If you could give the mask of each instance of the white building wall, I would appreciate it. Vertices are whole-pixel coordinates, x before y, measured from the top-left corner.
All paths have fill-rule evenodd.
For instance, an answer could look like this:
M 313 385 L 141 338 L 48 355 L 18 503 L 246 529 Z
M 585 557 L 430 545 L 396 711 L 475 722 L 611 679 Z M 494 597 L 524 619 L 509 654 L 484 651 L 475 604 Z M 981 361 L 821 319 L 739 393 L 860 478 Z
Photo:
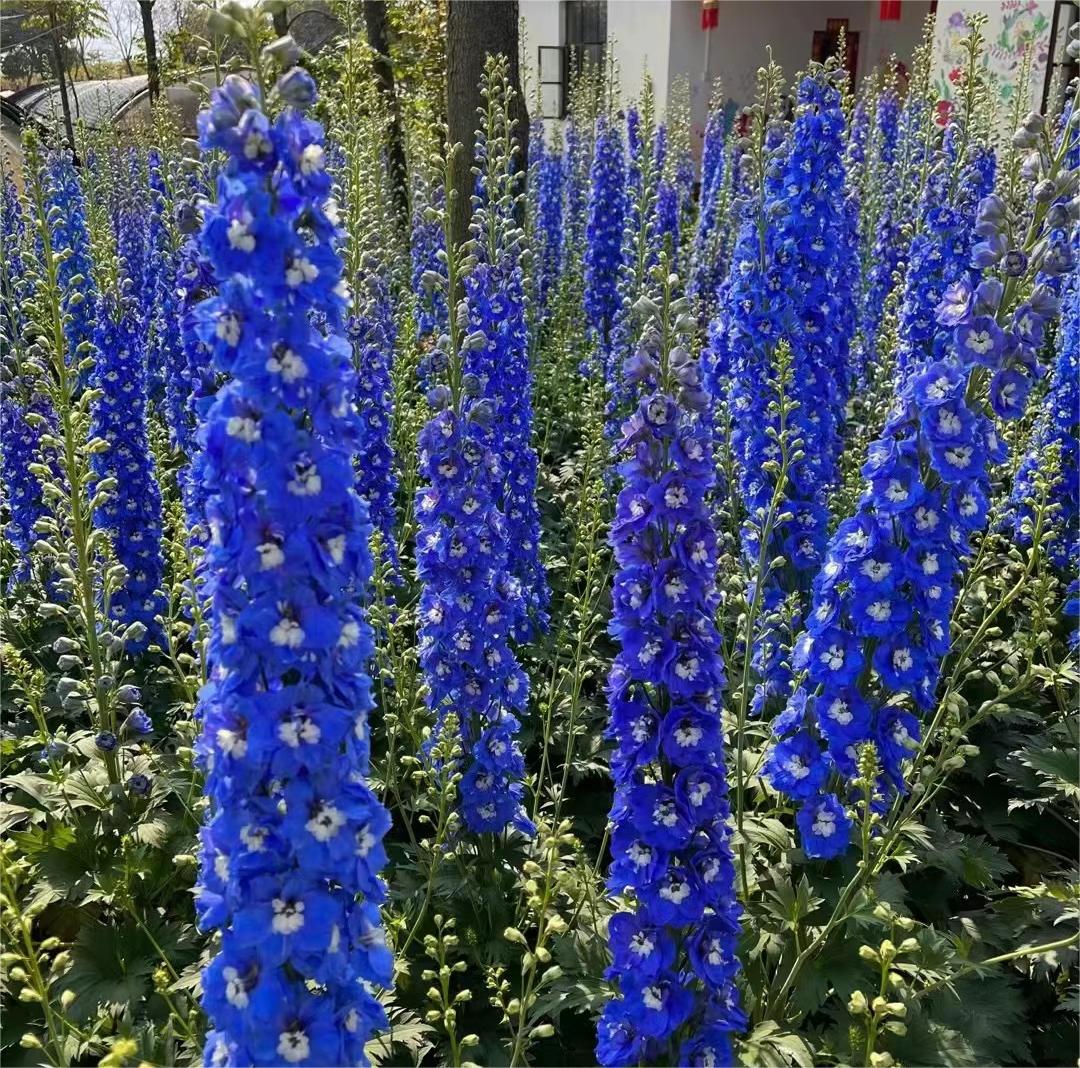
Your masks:
M 701 30 L 701 0 L 608 0 L 607 31 L 619 69 L 624 101 L 640 97 L 646 71 L 654 82 L 658 112 L 662 115 L 674 80 L 684 76 L 689 82 L 694 150 L 698 154 L 713 82 L 720 77 L 729 107 L 743 107 L 754 99 L 757 70 L 767 62 L 767 46 L 790 82 L 811 60 L 814 31 L 825 30 L 828 19 L 847 18 L 850 31 L 859 34 L 858 79 L 894 55 L 908 69 L 930 7 L 930 0 L 902 0 L 900 20 L 881 22 L 878 0 L 719 0 L 717 28 L 706 31 Z M 526 38 L 523 47 L 524 76 L 529 80 L 530 107 L 537 82 L 538 46 L 565 44 L 561 0 L 519 0 Z M 1016 0 L 969 0 L 966 7 L 1016 7 Z M 941 9 L 965 5 L 942 0 Z M 1039 0 L 1047 8 L 1052 0 Z
M 559 46 L 563 43 L 564 31 L 561 0 L 519 0 L 519 16 L 522 21 L 521 54 L 523 88 L 528 96 L 530 115 L 533 108 L 534 96 L 539 79 L 538 64 L 539 46 Z
M 646 74 L 650 75 L 655 89 L 657 113 L 663 114 L 670 84 L 669 61 L 672 50 L 672 8 L 684 3 L 696 7 L 696 0 L 608 0 L 607 27 L 609 38 L 613 38 L 613 55 L 618 65 L 622 94 L 627 101 L 640 98 Z
M 720 77 L 728 106 L 738 108 L 751 103 L 755 95 L 757 71 L 768 62 L 768 46 L 790 85 L 811 60 L 814 32 L 825 29 L 828 19 L 847 18 L 850 32 L 859 34 L 857 80 L 868 74 L 877 65 L 884 65 L 893 53 L 908 68 L 915 48 L 921 41 L 923 22 L 930 9 L 930 0 L 903 0 L 900 20 L 881 22 L 878 0 L 719 0 L 718 26 L 709 32 L 700 30 L 700 6 L 692 0 L 675 0 L 669 78 L 685 75 L 690 79 L 694 149 L 698 153 L 714 80 Z

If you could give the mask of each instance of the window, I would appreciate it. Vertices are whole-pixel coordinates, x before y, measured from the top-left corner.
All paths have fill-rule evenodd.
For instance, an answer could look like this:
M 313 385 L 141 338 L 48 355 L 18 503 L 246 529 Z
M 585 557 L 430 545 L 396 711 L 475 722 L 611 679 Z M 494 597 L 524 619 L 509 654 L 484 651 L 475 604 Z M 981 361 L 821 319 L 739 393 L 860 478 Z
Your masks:
M 1078 73 L 1078 62 L 1069 58 L 1065 50 L 1069 37 L 1070 26 L 1080 20 L 1080 3 L 1076 0 L 1056 0 L 1052 18 L 1048 52 L 1048 58 L 1041 98 L 1041 111 L 1045 114 L 1050 104 L 1060 105 L 1060 100 L 1051 102 L 1050 95 L 1055 88 L 1059 96 Z
M 566 113 L 566 78 L 565 63 L 566 49 L 560 46 L 540 46 L 538 50 L 538 73 L 541 114 L 543 118 L 563 118 Z
M 564 0 L 563 6 L 564 22 L 564 37 L 570 61 L 574 66 L 573 72 L 577 73 L 586 60 L 597 66 L 602 63 L 607 33 L 607 0 Z
M 541 112 L 543 118 L 563 118 L 566 114 L 568 102 L 568 86 L 586 63 L 597 67 L 603 64 L 607 30 L 607 0 L 563 0 L 562 6 L 564 46 L 539 46 L 538 51 L 538 66 Z

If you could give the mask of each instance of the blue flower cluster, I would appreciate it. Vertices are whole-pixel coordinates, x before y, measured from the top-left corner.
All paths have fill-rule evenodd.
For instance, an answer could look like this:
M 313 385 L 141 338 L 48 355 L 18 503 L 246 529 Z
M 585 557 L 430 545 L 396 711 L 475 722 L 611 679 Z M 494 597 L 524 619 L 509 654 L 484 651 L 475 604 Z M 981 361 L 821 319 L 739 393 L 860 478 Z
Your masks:
M 628 207 L 631 207 L 640 195 L 642 179 L 642 165 L 645 149 L 645 143 L 642 127 L 642 114 L 636 106 L 631 105 L 627 109 L 625 118 L 627 138 L 626 181 Z
M 840 442 L 839 428 L 847 398 L 850 373 L 849 350 L 855 325 L 851 313 L 858 258 L 855 251 L 854 202 L 846 193 L 846 174 L 843 162 L 844 119 L 840 92 L 826 72 L 819 69 L 801 81 L 797 96 L 797 111 L 784 178 L 784 200 L 772 206 L 780 231 L 779 257 L 793 257 L 799 279 L 797 311 L 802 341 L 794 346 L 800 362 L 796 364 L 795 384 L 803 406 L 798 415 L 812 476 L 794 497 L 816 503 L 833 481 Z M 804 541 L 799 543 L 800 567 L 807 561 L 805 538 L 814 542 L 818 552 L 823 548 L 824 530 L 819 518 L 810 530 L 805 513 L 796 519 L 804 529 Z
M 463 750 L 459 803 L 466 827 L 473 833 L 500 833 L 512 826 L 530 835 L 534 829 L 524 811 L 524 762 L 516 738 L 527 704 L 528 682 L 509 644 L 525 634 L 528 614 L 541 590 L 534 583 L 525 587 L 517 573 L 534 561 L 540 581 L 535 510 L 536 458 L 530 447 L 531 404 L 519 231 L 513 219 L 516 183 L 505 84 L 485 74 L 485 87 L 496 106 L 487 113 L 494 123 L 478 133 L 476 151 L 478 181 L 470 227 L 475 257 L 464 279 L 464 301 L 449 335 L 443 335 L 422 368 L 434 414 L 419 435 L 419 471 L 428 484 L 417 496 L 417 559 L 422 588 L 420 604 L 420 660 L 428 687 L 427 702 L 437 721 L 434 737 L 441 736 L 448 712 L 456 713 Z M 531 547 L 511 546 L 511 528 L 516 538 L 533 538 Z M 458 328 L 466 322 L 471 332 L 462 342 Z
M 933 709 L 942 659 L 948 651 L 955 587 L 972 535 L 986 527 L 989 489 L 988 467 L 1007 456 L 992 419 L 1022 417 L 1038 348 L 1048 319 L 1056 313 L 1057 300 L 1047 286 L 1036 286 L 1027 300 L 1017 305 L 1016 289 L 1001 278 L 966 271 L 942 293 L 930 336 L 902 338 L 914 355 L 881 437 L 871 445 L 863 472 L 867 484 L 855 514 L 838 525 L 814 585 L 813 609 L 792 663 L 807 677 L 772 727 L 777 738 L 767 758 L 766 773 L 772 784 L 799 804 L 798 821 L 807 855 L 828 858 L 845 851 L 853 826 L 845 808 L 862 745 L 873 744 L 881 776 L 875 791 L 885 796 L 904 787 L 904 764 L 921 735 L 918 713 Z M 998 261 L 1007 280 L 1010 230 L 1004 204 L 991 194 L 979 204 L 975 228 L 984 241 L 969 253 L 974 264 L 986 264 L 985 244 L 1002 245 Z M 956 209 L 945 203 L 932 210 L 943 213 L 952 243 Z M 973 186 L 985 180 L 984 155 L 977 151 Z M 961 205 L 971 188 L 958 183 L 955 197 Z M 834 773 L 841 785 L 841 797 L 828 788 Z
M 571 115 L 566 122 L 565 137 L 565 151 L 563 159 L 564 217 L 564 261 L 580 261 L 586 238 L 590 196 L 590 172 L 591 162 L 590 139 L 584 136 L 576 119 Z
M 493 402 L 477 392 L 455 397 L 448 386 L 439 383 L 428 394 L 436 413 L 420 434 L 420 472 L 428 484 L 417 497 L 417 561 L 421 583 L 419 657 L 427 684 L 427 703 L 435 715 L 437 734 L 451 711 L 457 714 L 465 755 L 459 802 L 466 825 L 474 833 L 500 833 L 509 826 L 533 833 L 523 807 L 524 762 L 515 739 L 527 704 L 528 682 L 510 647 L 511 629 L 523 612 L 518 584 L 508 573 L 505 520 L 495 501 L 504 483 L 504 472 L 486 429 L 495 415 Z M 431 356 L 430 381 L 436 382 L 448 372 L 451 357 L 438 348 Z
M 613 961 L 606 976 L 617 984 L 620 996 L 606 1005 L 599 1024 L 597 1057 L 600 1064 L 731 1064 L 730 1034 L 746 1025 L 735 985 L 740 909 L 735 896 L 721 722 L 721 695 L 725 680 L 716 627 L 716 539 L 707 498 L 713 482 L 710 428 L 700 414 L 708 408 L 697 361 L 658 322 L 676 319 L 684 302 L 669 302 L 650 322 L 627 369 L 634 391 L 646 393 L 625 426 L 620 448 L 630 453 L 619 468 L 623 481 L 611 534 L 617 564 L 611 632 L 620 646 L 608 680 L 614 792 L 609 890 L 625 902 L 611 919 L 608 934 Z
M 327 213 L 329 189 L 321 126 L 303 115 L 315 98 L 315 85 L 302 68 L 294 67 L 278 81 L 276 95 L 286 107 L 273 121 L 263 111 L 259 91 L 236 74 L 228 76 L 198 120 L 201 146 L 224 155 L 215 204 L 208 208 L 200 239 L 219 290 L 196 308 L 197 326 L 219 372 L 229 375 L 200 427 L 209 528 L 205 587 L 212 604 L 208 663 L 210 680 L 200 695 L 200 753 L 212 815 L 202 831 L 197 911 L 201 927 L 220 930 L 220 949 L 203 974 L 203 1006 L 211 1022 L 204 1054 L 206 1065 L 366 1065 L 365 1044 L 386 1019 L 371 986 L 390 983 L 393 962 L 380 923 L 382 843 L 391 818 L 367 783 L 372 686 L 367 667 L 374 644 L 364 608 L 372 568 L 368 508 L 354 490 L 353 467 L 360 431 L 353 409 L 355 378 L 343 321 L 349 298 L 336 248 L 343 235 Z
M 534 153 L 537 161 L 530 179 L 530 193 L 534 202 L 533 243 L 535 261 L 534 270 L 534 295 L 541 319 L 545 317 L 562 269 L 563 247 L 563 208 L 564 172 L 561 145 L 548 146 L 545 141 L 542 120 L 536 120 L 530 134 L 530 152 Z
M 847 132 L 847 143 L 845 151 L 845 170 L 849 175 L 855 172 L 866 163 L 870 151 L 873 131 L 870 120 L 870 112 L 865 97 L 860 96 L 854 106 Z
M 623 237 L 624 218 L 626 211 L 626 173 L 621 135 L 617 126 L 604 115 L 596 120 L 595 149 L 591 168 L 588 202 L 588 219 L 584 257 L 585 279 L 584 305 L 588 323 L 601 340 L 607 340 L 619 303 L 617 287 Z
M 94 364 L 89 384 L 101 393 L 91 406 L 90 436 L 103 439 L 109 447 L 92 455 L 91 464 L 96 480 L 116 479 L 108 500 L 94 511 L 94 524 L 108 533 L 116 558 L 128 573 L 121 589 L 113 593 L 108 612 L 120 624 L 142 623 L 146 629 L 142 636 L 129 638 L 128 649 L 137 652 L 163 636 L 156 617 L 164 610 L 162 538 L 162 497 L 149 444 L 145 337 L 134 301 L 128 294 L 130 281 L 124 278 L 120 297 L 108 294 L 99 298 L 93 336 Z
M 827 493 L 834 481 L 846 379 L 850 321 L 838 314 L 834 303 L 849 294 L 850 276 L 843 277 L 839 256 L 850 221 L 843 198 L 845 176 L 842 161 L 843 118 L 839 94 L 822 69 L 802 81 L 798 96 L 799 108 L 787 149 L 775 148 L 764 180 L 763 207 L 747 199 L 724 299 L 723 324 L 713 332 L 713 376 L 731 375 L 732 447 L 738 463 L 740 492 L 749 518 L 743 529 L 743 551 L 755 565 L 761 553 L 760 525 L 776 493 L 776 477 L 765 465 L 779 460 L 779 401 L 775 365 L 777 345 L 785 339 L 791 349 L 791 375 L 785 392 L 800 405 L 790 413 L 788 429 L 802 440 L 801 455 L 790 462 L 782 509 L 791 518 L 775 523 L 766 560 L 782 556 L 787 565 L 770 573 L 760 591 L 762 629 L 755 641 L 754 664 L 761 681 L 752 707 L 760 713 L 769 699 L 785 695 L 791 674 L 766 620 L 792 592 L 806 597 L 826 544 L 828 518 Z M 763 213 L 764 237 L 759 226 L 758 211 Z
M 425 276 L 445 277 L 446 268 L 440 257 L 440 253 L 445 253 L 445 242 L 442 227 L 432 214 L 445 209 L 445 192 L 441 184 L 429 182 L 421 174 L 414 183 L 412 194 L 413 211 L 411 244 L 412 288 L 417 299 L 416 314 L 417 335 L 422 347 L 430 348 L 447 326 L 447 305 L 444 289 L 428 283 Z
M 386 557 L 396 574 L 399 564 L 396 536 L 397 513 L 395 499 L 398 483 L 391 437 L 394 393 L 391 375 L 397 331 L 389 282 L 376 256 L 368 253 L 362 266 L 356 289 L 357 313 L 349 319 L 348 329 L 358 373 L 356 402 L 361 424 L 360 463 L 357 470 L 356 490 L 367 501 L 373 526 L 380 532 Z
M 166 422 L 174 447 L 183 448 L 181 440 L 189 420 L 186 358 L 180 326 L 180 312 L 177 279 L 178 259 L 174 251 L 169 219 L 170 199 L 159 151 L 151 150 L 147 155 L 149 199 L 148 251 L 144 284 L 146 293 L 148 338 L 147 347 L 148 377 L 154 375 L 162 381 Z
M 899 178 L 896 164 L 900 133 L 901 110 L 898 96 L 893 89 L 885 89 L 879 97 L 877 107 L 877 166 L 874 170 L 875 179 L 880 179 L 880 187 L 870 194 L 881 199 L 881 208 L 874 221 L 875 229 L 873 235 L 863 235 L 870 248 L 869 260 L 863 264 L 864 274 L 859 311 L 860 339 L 853 373 L 860 382 L 865 376 L 867 364 L 873 360 L 884 315 L 886 301 L 894 286 L 894 276 L 899 269 L 904 249 L 899 226 L 905 214 L 905 205 L 898 202 Z
M 31 547 L 37 539 L 34 523 L 45 514 L 40 484 L 29 468 L 30 464 L 40 462 L 40 445 L 43 428 L 36 418 L 28 422 L 27 415 L 33 415 L 52 423 L 51 410 L 46 400 L 36 395 L 27 400 L 13 384 L 5 383 L 0 387 L 0 438 L 3 442 L 3 449 L 0 453 L 0 475 L 4 488 L 4 502 L 8 512 L 3 534 L 14 550 L 10 583 L 14 584 L 29 576 Z
M 184 461 L 178 473 L 189 529 L 197 527 L 196 540 L 201 540 L 205 534 L 205 490 L 196 469 L 199 450 L 196 434 L 198 423 L 203 418 L 216 391 L 217 377 L 212 362 L 211 349 L 200 336 L 196 310 L 216 289 L 210 263 L 202 253 L 198 236 L 202 218 L 191 202 L 182 202 L 177 207 L 176 214 L 181 232 L 186 234 L 179 250 L 176 277 L 182 356 L 171 368 L 165 382 L 166 402 L 182 409 L 182 417 L 173 427 L 174 442 Z
M 94 326 L 96 292 L 84 193 L 69 152 L 64 149 L 50 153 L 46 166 L 45 181 L 52 247 L 55 253 L 67 252 L 61 261 L 58 270 L 69 362 L 74 366 L 85 350 L 79 347 L 90 341 Z
M 715 313 L 718 291 L 726 272 L 726 264 L 723 254 L 723 235 L 718 228 L 719 200 L 724 186 L 725 170 L 725 137 L 723 109 L 715 105 L 710 111 L 705 128 L 702 152 L 702 169 L 700 203 L 700 211 L 694 236 L 688 292 L 698 307 L 700 321 L 708 323 Z
M 1080 557 L 1080 389 L 1080 273 L 1076 265 L 1080 258 L 1080 241 L 1074 233 L 1071 255 L 1074 266 L 1065 277 L 1060 298 L 1062 310 L 1056 342 L 1056 358 L 1049 389 L 1040 406 L 1040 414 L 1032 435 L 1032 443 L 1017 473 L 1011 498 L 1011 526 L 1020 544 L 1030 544 L 1032 512 L 1028 501 L 1036 495 L 1034 479 L 1049 446 L 1056 445 L 1060 451 L 1059 472 L 1050 497 L 1057 508 L 1048 525 L 1054 537 L 1048 541 L 1049 555 L 1055 566 L 1066 572 Z
M 533 379 L 530 363 L 523 260 L 523 235 L 514 217 L 519 175 L 515 159 L 516 142 L 504 108 L 508 99 L 508 88 L 485 74 L 491 98 L 502 103 L 491 128 L 476 133 L 477 180 L 471 229 L 475 262 L 463 281 L 472 340 L 464 351 L 463 370 L 479 383 L 480 393 L 493 403 L 495 417 L 489 429 L 489 446 L 499 451 L 506 483 L 494 501 L 505 517 L 508 573 L 520 592 L 522 617 L 512 621 L 511 636 L 525 642 L 539 629 L 546 628 L 549 591 L 540 555 L 540 523 L 536 492 L 539 462 L 532 444 L 533 413 L 532 408 Z
M 14 183 L 4 178 L 0 222 L 4 253 L 0 269 L 0 364 L 4 373 L 0 377 L 0 471 L 7 513 L 3 534 L 14 550 L 10 580 L 14 584 L 29 574 L 30 549 L 36 538 L 34 524 L 44 513 L 40 485 L 29 469 L 29 464 L 38 462 L 42 427 L 35 418 L 28 422 L 27 415 L 35 415 L 49 421 L 50 409 L 46 400 L 33 391 L 31 381 L 20 374 L 20 352 L 25 321 L 24 304 L 29 295 L 22 253 L 25 236 L 25 221 Z
M 150 243 L 155 196 L 143 171 L 143 160 L 138 150 L 132 146 L 112 160 L 119 180 L 113 190 L 113 223 L 118 254 L 128 281 L 129 314 L 136 316 L 141 333 L 147 332 L 153 315 L 156 292 L 156 276 L 163 262 L 153 256 Z M 161 368 L 151 365 L 149 373 L 155 385 L 161 380 Z M 159 188 L 163 188 L 158 170 Z
M 930 351 L 938 360 L 946 355 L 951 337 L 937 330 L 936 310 L 948 286 L 966 274 L 973 241 L 974 212 L 979 199 L 993 189 L 994 157 L 991 150 L 975 145 L 966 160 L 955 160 L 954 147 L 959 138 L 955 124 L 946 133 L 946 146 L 939 154 L 923 193 L 916 222 L 916 231 L 908 250 L 907 266 L 899 311 L 897 361 L 898 381 L 903 382 L 913 368 Z

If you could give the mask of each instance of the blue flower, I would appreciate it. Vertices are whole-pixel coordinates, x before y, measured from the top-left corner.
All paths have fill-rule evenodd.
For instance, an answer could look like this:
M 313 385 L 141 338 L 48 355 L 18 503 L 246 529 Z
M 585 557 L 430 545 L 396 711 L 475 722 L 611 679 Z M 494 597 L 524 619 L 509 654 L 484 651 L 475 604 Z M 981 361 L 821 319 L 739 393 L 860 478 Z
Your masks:
M 535 521 L 522 502 L 531 499 L 532 486 L 515 481 L 523 472 L 534 471 L 535 457 L 528 445 L 531 423 L 525 372 L 523 290 L 510 216 L 515 184 L 505 127 L 486 128 L 478 153 L 488 179 L 479 188 L 473 233 L 496 232 L 496 248 L 485 244 L 464 280 L 465 298 L 459 312 L 480 344 L 463 349 L 455 327 L 436 344 L 426 370 L 434 413 L 419 435 L 419 470 L 425 485 L 416 496 L 418 571 L 421 583 L 419 660 L 427 683 L 427 703 L 435 718 L 434 738 L 443 732 L 448 711 L 456 713 L 464 751 L 459 799 L 464 823 L 472 833 L 499 833 L 512 827 L 531 835 L 534 826 L 524 813 L 523 763 L 516 737 L 528 700 L 528 682 L 510 645 L 524 627 L 538 587 L 529 586 L 529 603 L 522 597 L 522 581 L 511 567 L 521 564 L 521 545 L 510 555 L 508 512 L 512 504 L 523 508 L 513 527 L 517 538 Z M 512 496 L 506 487 L 508 466 L 516 473 Z M 507 91 L 498 81 L 487 81 L 492 95 Z
M 840 800 L 834 794 L 822 794 L 809 799 L 800 809 L 796 818 L 804 851 L 808 857 L 827 860 L 842 855 L 849 846 L 852 829 L 852 822 Z
M 775 788 L 794 798 L 807 799 L 821 790 L 828 776 L 828 770 L 816 742 L 808 733 L 802 731 L 775 744 L 770 750 L 766 761 L 764 773 Z
M 638 394 L 635 412 L 623 423 L 620 472 L 623 482 L 610 535 L 618 565 L 610 630 L 620 646 L 607 681 L 615 790 L 609 890 L 619 896 L 632 887 L 635 900 L 615 913 L 608 931 L 614 961 L 607 973 L 619 994 L 605 1006 L 598 1029 L 597 1058 L 604 1065 L 633 1063 L 629 1057 L 670 1064 L 677 1055 L 676 1033 L 685 1023 L 693 1033 L 716 1023 L 715 1002 L 738 1004 L 735 986 L 740 909 L 735 897 L 719 697 L 725 681 L 716 628 L 716 538 L 707 501 L 712 485 L 711 432 L 701 413 L 696 363 L 667 358 L 677 346 L 672 338 L 663 339 L 661 322 L 675 322 L 674 312 L 647 321 L 637 348 L 653 369 L 643 384 L 628 371 L 623 383 L 629 397 Z M 662 265 L 650 277 L 666 286 L 660 303 L 674 300 Z M 735 1011 L 720 1029 L 726 1033 L 743 1025 Z
M 585 277 L 585 309 L 589 324 L 601 338 L 606 339 L 615 316 L 617 305 L 616 283 L 621 259 L 624 214 L 626 210 L 626 182 L 622 141 L 618 128 L 602 115 L 596 122 L 595 151 L 590 176 L 588 207 L 588 224 L 584 257 Z
M 80 361 L 93 332 L 97 291 L 95 284 L 84 194 L 70 154 L 66 149 L 50 153 L 45 170 L 51 241 L 54 253 L 68 253 L 58 263 L 58 278 L 64 315 L 64 332 L 68 345 L 68 360 L 72 367 Z
M 693 992 L 679 981 L 675 975 L 664 975 L 624 989 L 625 1011 L 634 1018 L 635 1024 L 642 1034 L 649 1038 L 666 1038 L 679 1029 L 686 1021 L 694 1007 L 695 998 Z
M 429 347 L 447 325 L 447 302 L 444 288 L 433 283 L 433 279 L 445 278 L 446 268 L 439 254 L 446 251 L 442 228 L 436 220 L 429 217 L 432 211 L 445 210 L 445 192 L 440 184 L 430 182 L 419 172 L 414 179 L 412 198 L 413 207 L 411 245 L 412 273 L 412 286 L 416 299 L 416 321 L 418 342 Z
M 547 316 L 552 295 L 559 281 L 563 260 L 563 199 L 565 175 L 560 141 L 550 146 L 546 143 L 543 121 L 537 118 L 532 121 L 529 138 L 530 166 L 529 192 L 533 242 L 536 265 L 534 269 L 534 293 L 538 308 L 537 315 L 541 321 Z
M 700 210 L 694 235 L 688 293 L 699 305 L 701 322 L 707 323 L 715 312 L 718 294 L 727 266 L 723 245 L 725 237 L 719 226 L 721 206 L 720 202 L 726 177 L 724 115 L 723 108 L 717 105 L 710 108 L 703 135 Z
M 397 514 L 395 496 L 398 486 L 391 438 L 393 414 L 393 386 L 391 377 L 397 330 L 391 301 L 389 285 L 382 268 L 374 256 L 367 256 L 357 283 L 356 296 L 359 313 L 350 318 L 348 328 L 358 373 L 356 402 L 361 424 L 360 454 L 364 458 L 357 471 L 357 491 L 367 501 L 374 526 L 380 532 L 386 556 L 395 572 L 399 566 L 396 540 Z
M 113 593 L 108 606 L 112 618 L 125 625 L 140 622 L 147 628 L 142 639 L 129 639 L 129 648 L 137 652 L 163 636 L 156 619 L 164 609 L 161 496 L 149 443 L 144 338 L 132 301 L 123 292 L 119 300 L 111 296 L 100 299 L 93 337 L 95 360 L 89 383 L 101 392 L 91 407 L 91 435 L 107 442 L 107 448 L 92 455 L 91 464 L 97 482 L 109 477 L 117 481 L 106 503 L 94 510 L 94 524 L 109 534 L 117 560 L 127 571 L 122 587 Z
M 1080 275 L 1074 267 L 1062 286 L 1062 316 L 1057 335 L 1056 358 L 1049 390 L 1043 402 L 1032 437 L 1032 443 L 1019 468 L 1010 500 L 1010 526 L 1021 544 L 1030 544 L 1032 514 L 1030 501 L 1035 495 L 1035 475 L 1049 446 L 1056 445 L 1060 452 L 1060 472 L 1051 489 L 1050 498 L 1058 510 L 1048 517 L 1048 533 L 1055 535 L 1045 543 L 1056 568 L 1066 570 L 1080 554 L 1080 484 L 1075 474 L 1080 464 L 1080 284 Z M 1080 250 L 1080 235 L 1074 232 L 1073 243 Z
M 391 820 L 367 784 L 372 639 L 364 608 L 371 571 L 369 511 L 353 486 L 353 462 L 360 438 L 354 407 L 356 378 L 343 332 L 346 292 L 335 247 L 342 236 L 327 217 L 322 128 L 289 106 L 272 122 L 262 112 L 258 90 L 234 74 L 215 93 L 199 121 L 203 149 L 224 152 L 216 202 L 207 209 L 201 240 L 217 295 L 205 297 L 190 315 L 216 371 L 230 380 L 204 404 L 197 469 L 209 528 L 203 586 L 211 602 L 208 681 L 200 694 L 198 754 L 205 767 L 211 815 L 201 834 L 201 867 L 195 902 L 200 926 L 221 931 L 220 949 L 204 975 L 203 1005 L 211 1022 L 205 1049 L 206 1064 L 281 1063 L 313 1065 L 363 1063 L 365 1043 L 386 1018 L 370 987 L 390 984 L 393 963 L 377 915 L 385 890 L 378 873 L 386 858 L 381 842 Z M 220 239 L 238 219 L 233 241 Z
M 608 938 L 613 958 L 612 970 L 614 974 L 624 972 L 637 974 L 644 983 L 668 971 L 674 963 L 676 955 L 676 947 L 670 935 L 665 929 L 643 923 L 640 918 L 628 913 L 616 913 L 609 922 Z
M 798 111 L 787 148 L 777 143 L 760 187 L 742 201 L 739 233 L 711 341 L 715 361 L 708 384 L 717 390 L 728 390 L 732 423 L 731 446 L 738 472 L 738 491 L 749 519 L 742 529 L 742 551 L 754 567 L 763 551 L 766 559 L 784 557 L 785 567 L 771 569 L 761 590 L 754 592 L 764 609 L 754 643 L 753 665 L 762 682 L 754 710 L 774 712 L 789 690 L 790 670 L 780 652 L 782 643 L 768 622 L 790 593 L 797 593 L 798 616 L 807 606 L 812 578 L 823 558 L 828 530 L 828 493 L 835 480 L 840 447 L 839 427 L 853 375 L 849 357 L 855 319 L 845 311 L 851 300 L 850 256 L 842 252 L 851 238 L 852 217 L 844 199 L 843 118 L 838 91 L 821 69 L 800 82 Z M 799 454 L 790 464 L 778 514 L 791 516 L 775 523 L 770 546 L 760 546 L 759 517 L 768 511 L 776 490 L 780 401 L 776 364 L 781 339 L 790 347 L 790 375 L 786 398 L 799 404 L 787 413 L 788 429 L 803 441 Z

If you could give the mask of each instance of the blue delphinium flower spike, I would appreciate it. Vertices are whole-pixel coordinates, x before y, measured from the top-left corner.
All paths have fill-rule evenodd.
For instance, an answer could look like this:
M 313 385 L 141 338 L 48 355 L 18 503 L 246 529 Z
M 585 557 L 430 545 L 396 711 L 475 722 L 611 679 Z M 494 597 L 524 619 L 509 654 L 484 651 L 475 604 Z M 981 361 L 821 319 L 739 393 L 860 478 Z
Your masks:
M 365 1044 L 386 1019 L 374 991 L 391 980 L 392 959 L 380 924 L 382 843 L 391 818 L 368 785 L 372 636 L 364 608 L 372 567 L 368 509 L 353 487 L 353 465 L 360 435 L 353 407 L 356 383 L 343 323 L 350 298 L 337 249 L 342 234 L 326 211 L 331 182 L 326 172 L 322 128 L 294 105 L 272 120 L 263 112 L 258 89 L 231 74 L 198 118 L 202 149 L 225 155 L 215 203 L 207 209 L 201 239 L 218 290 L 193 311 L 217 370 L 230 376 L 211 403 L 199 432 L 208 524 L 205 588 L 211 602 L 209 682 L 200 695 L 200 751 L 212 813 L 202 832 L 196 907 L 202 929 L 220 931 L 220 948 L 203 975 L 203 1007 L 210 1020 L 205 1049 L 206 1065 L 366 1065 Z M 309 101 L 315 88 L 304 70 L 294 67 L 278 86 L 281 98 Z
M 724 674 L 716 627 L 716 540 L 707 499 L 714 476 L 705 396 L 697 363 L 679 343 L 672 325 L 686 303 L 672 300 L 671 280 L 659 276 L 664 290 L 646 327 L 630 375 L 640 405 L 624 427 L 621 489 L 611 536 L 617 564 L 611 631 L 620 646 L 608 682 L 615 791 L 609 890 L 619 896 L 632 889 L 634 906 L 624 904 L 610 920 L 608 938 L 613 960 L 607 974 L 620 995 L 606 1005 L 598 1027 L 597 1058 L 602 1065 L 730 1063 L 730 1034 L 746 1025 L 735 986 L 740 909 L 735 895 L 720 711 Z
M 365 259 L 356 287 L 357 313 L 349 319 L 349 332 L 358 373 L 357 407 L 362 427 L 361 461 L 357 474 L 357 490 L 368 503 L 373 526 L 380 532 L 386 557 L 396 573 L 399 564 L 396 540 L 397 516 L 395 497 L 398 485 L 391 439 L 393 411 L 393 386 L 391 376 L 397 331 L 388 281 L 376 257 L 370 253 Z
M 618 127 L 605 116 L 600 116 L 596 123 L 595 149 L 590 175 L 588 207 L 588 221 L 584 259 L 585 273 L 585 309 L 588 323 L 602 341 L 606 339 L 618 306 L 617 280 L 622 248 L 624 215 L 626 208 L 626 180 L 622 139 Z

